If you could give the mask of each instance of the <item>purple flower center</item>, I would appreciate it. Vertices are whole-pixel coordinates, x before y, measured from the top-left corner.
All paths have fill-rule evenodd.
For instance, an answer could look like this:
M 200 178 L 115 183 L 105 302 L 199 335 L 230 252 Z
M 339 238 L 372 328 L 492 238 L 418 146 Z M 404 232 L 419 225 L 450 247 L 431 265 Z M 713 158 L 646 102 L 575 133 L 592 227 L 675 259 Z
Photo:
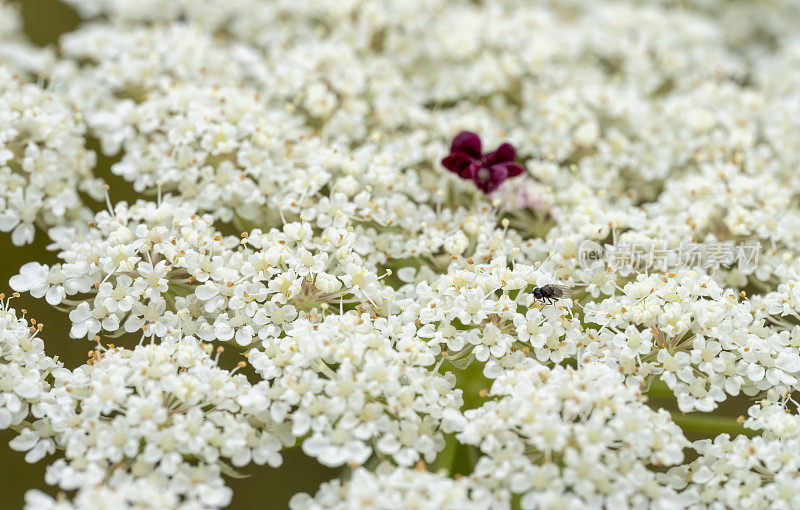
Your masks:
M 458 134 L 452 141 L 449 155 L 442 160 L 443 166 L 463 178 L 473 180 L 477 187 L 488 194 L 493 191 L 507 178 L 518 176 L 524 172 L 524 168 L 514 161 L 516 152 L 513 146 L 509 143 L 503 143 L 495 151 L 483 154 L 481 149 L 482 145 L 480 137 L 475 133 L 464 131 Z

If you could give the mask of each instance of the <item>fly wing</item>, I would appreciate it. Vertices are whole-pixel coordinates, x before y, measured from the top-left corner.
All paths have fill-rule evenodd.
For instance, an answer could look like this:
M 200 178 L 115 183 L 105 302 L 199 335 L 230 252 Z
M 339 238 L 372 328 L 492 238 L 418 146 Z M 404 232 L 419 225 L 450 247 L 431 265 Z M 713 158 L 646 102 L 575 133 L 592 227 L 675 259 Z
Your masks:
M 551 285 L 556 291 L 556 296 L 559 297 L 569 298 L 572 297 L 573 292 L 571 288 L 567 286 L 561 285 Z

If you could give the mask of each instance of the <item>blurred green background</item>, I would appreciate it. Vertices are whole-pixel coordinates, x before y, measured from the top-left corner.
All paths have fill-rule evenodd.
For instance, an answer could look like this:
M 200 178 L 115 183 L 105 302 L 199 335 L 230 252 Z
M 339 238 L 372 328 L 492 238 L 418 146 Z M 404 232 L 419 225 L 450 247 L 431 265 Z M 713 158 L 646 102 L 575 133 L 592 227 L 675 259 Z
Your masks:
M 325 468 L 303 454 L 297 447 L 284 453 L 284 465 L 278 469 L 254 466 L 241 470 L 246 478 L 229 480 L 229 485 L 234 491 L 233 501 L 229 508 L 242 509 L 285 509 L 290 496 L 297 492 L 315 493 L 320 483 L 337 476 L 338 470 Z M 0 508 L 5 509 L 22 508 L 25 492 L 33 487 L 54 495 L 59 491 L 43 483 L 47 459 L 33 465 L 24 462 L 24 453 L 11 450 L 7 444 L 15 435 L 11 430 L 0 431 L 0 494 L 4 495 Z M 43 334 L 49 356 L 57 355 L 68 367 L 74 367 L 86 361 L 86 354 L 90 347 L 89 343 L 68 339 L 69 321 L 67 316 L 54 310 L 43 300 L 32 299 L 28 294 L 14 301 L 13 308 L 29 310 L 27 315 L 45 323 Z M 25 23 L 25 30 L 31 41 L 38 45 L 54 45 L 62 33 L 75 29 L 80 21 L 71 9 L 56 0 L 11 0 L 21 7 Z M 35 243 L 24 247 L 13 247 L 7 234 L 3 234 L 0 261 L 0 292 L 11 293 L 8 281 L 25 262 L 36 261 L 49 264 L 57 261 L 55 254 L 46 250 L 46 235 L 38 231 Z M 96 172 L 110 182 L 112 200 L 132 200 L 137 196 L 124 181 L 111 175 L 109 169 L 114 160 L 100 156 Z

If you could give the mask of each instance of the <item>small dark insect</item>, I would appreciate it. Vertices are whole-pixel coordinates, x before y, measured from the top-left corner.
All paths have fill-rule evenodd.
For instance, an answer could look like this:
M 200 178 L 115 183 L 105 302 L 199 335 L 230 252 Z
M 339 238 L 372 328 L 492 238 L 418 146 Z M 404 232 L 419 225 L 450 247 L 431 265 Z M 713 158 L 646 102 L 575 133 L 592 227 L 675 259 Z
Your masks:
M 539 287 L 535 287 L 532 292 L 535 299 L 537 299 L 543 302 L 552 304 L 558 299 L 566 297 L 571 297 L 572 291 L 569 287 L 561 285 L 548 285 L 550 284 Z

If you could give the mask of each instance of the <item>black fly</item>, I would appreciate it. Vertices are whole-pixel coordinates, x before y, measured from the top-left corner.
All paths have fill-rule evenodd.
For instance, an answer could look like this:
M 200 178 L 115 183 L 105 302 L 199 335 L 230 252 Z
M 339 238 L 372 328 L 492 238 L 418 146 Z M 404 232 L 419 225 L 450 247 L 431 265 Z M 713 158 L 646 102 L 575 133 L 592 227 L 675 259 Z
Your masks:
M 548 302 L 552 304 L 560 298 L 571 297 L 572 291 L 569 287 L 561 285 L 545 285 L 541 287 L 535 287 L 532 292 L 535 299 L 542 301 L 544 303 Z

